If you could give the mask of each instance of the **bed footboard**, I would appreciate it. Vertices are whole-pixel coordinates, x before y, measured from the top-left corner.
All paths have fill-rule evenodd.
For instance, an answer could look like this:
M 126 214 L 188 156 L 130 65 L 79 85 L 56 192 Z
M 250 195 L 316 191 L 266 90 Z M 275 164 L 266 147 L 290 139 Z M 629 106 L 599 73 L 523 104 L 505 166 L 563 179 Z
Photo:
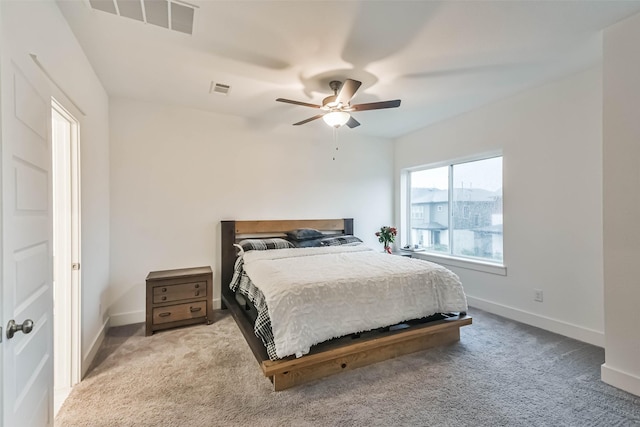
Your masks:
M 356 341 L 351 344 L 342 346 L 337 342 L 328 343 L 329 348 L 298 358 L 291 358 L 275 361 L 265 360 L 261 364 L 264 375 L 271 379 L 275 391 L 279 391 L 341 372 L 366 366 L 379 362 L 434 347 L 452 344 L 460 340 L 460 327 L 471 324 L 473 319 L 467 315 L 449 318 L 441 321 L 414 327 L 400 332 L 390 333 L 379 337 Z

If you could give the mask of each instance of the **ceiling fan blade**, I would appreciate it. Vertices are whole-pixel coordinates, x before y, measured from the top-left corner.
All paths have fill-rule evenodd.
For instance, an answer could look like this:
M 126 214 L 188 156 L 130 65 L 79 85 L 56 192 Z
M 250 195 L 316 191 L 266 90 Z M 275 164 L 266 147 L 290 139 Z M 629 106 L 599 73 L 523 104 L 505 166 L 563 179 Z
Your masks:
M 348 120 L 346 124 L 349 128 L 353 128 L 361 125 L 360 124 L 352 115 L 349 120 Z
M 311 121 L 321 118 L 325 114 L 321 114 L 317 115 L 299 122 L 293 124 L 294 126 L 299 125 L 305 124 Z
M 281 98 L 277 98 L 276 101 L 281 102 L 288 103 L 296 105 L 309 107 L 314 108 L 321 108 L 321 106 L 319 105 L 313 104 L 297 101 Z
M 344 105 L 347 105 L 358 89 L 362 83 L 359 81 L 350 79 L 346 79 L 342 85 L 341 89 L 337 95 L 336 102 L 340 102 Z
M 402 100 L 397 100 L 385 101 L 370 103 L 353 105 L 350 109 L 349 107 L 348 111 L 361 111 L 381 109 L 391 108 L 395 108 L 400 106 Z

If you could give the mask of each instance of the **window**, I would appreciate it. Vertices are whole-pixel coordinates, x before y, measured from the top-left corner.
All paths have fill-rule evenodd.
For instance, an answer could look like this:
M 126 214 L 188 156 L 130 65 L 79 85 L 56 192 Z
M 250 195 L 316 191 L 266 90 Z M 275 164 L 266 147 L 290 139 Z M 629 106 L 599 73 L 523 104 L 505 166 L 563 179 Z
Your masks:
M 409 222 L 408 244 L 412 245 L 418 244 L 427 251 L 458 257 L 479 259 L 494 262 L 503 262 L 502 191 L 502 156 L 460 163 L 454 163 L 441 167 L 412 170 L 408 173 L 408 196 L 411 215 Z M 414 212 L 421 212 L 420 218 Z

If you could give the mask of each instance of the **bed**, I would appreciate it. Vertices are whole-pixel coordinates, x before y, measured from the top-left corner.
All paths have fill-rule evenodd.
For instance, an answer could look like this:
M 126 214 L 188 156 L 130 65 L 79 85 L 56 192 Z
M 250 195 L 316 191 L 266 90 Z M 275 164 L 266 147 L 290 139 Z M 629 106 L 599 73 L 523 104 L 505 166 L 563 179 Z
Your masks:
M 353 219 L 329 219 L 320 220 L 222 221 L 221 255 L 222 305 L 231 312 L 266 377 L 270 378 L 277 391 L 333 374 L 435 346 L 454 343 L 460 340 L 459 328 L 472 322 L 466 311 L 466 300 L 455 275 L 443 267 L 420 261 L 381 253 L 358 243 L 358 239 L 353 237 Z M 322 242 L 311 247 L 293 248 L 282 246 L 277 250 L 251 251 L 238 258 L 237 244 L 250 241 L 265 242 L 285 238 L 296 243 L 286 232 L 309 229 L 320 230 Z M 377 269 L 394 272 L 391 278 L 378 279 Z M 258 288 L 249 290 L 238 284 L 243 280 Z M 267 333 L 260 332 L 258 325 L 265 324 Z M 272 343 L 264 337 L 272 333 Z M 402 313 L 395 309 L 401 305 Z M 269 308 L 265 319 L 266 304 Z

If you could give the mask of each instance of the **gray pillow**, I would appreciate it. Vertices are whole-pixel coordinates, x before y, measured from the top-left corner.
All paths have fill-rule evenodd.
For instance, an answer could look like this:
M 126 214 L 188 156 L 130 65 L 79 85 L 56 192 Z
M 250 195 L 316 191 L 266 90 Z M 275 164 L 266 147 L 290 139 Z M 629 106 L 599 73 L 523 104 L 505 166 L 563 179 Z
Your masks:
M 308 228 L 300 228 L 286 232 L 287 236 L 292 240 L 299 241 L 304 240 L 315 239 L 323 237 L 323 233 L 316 229 Z

